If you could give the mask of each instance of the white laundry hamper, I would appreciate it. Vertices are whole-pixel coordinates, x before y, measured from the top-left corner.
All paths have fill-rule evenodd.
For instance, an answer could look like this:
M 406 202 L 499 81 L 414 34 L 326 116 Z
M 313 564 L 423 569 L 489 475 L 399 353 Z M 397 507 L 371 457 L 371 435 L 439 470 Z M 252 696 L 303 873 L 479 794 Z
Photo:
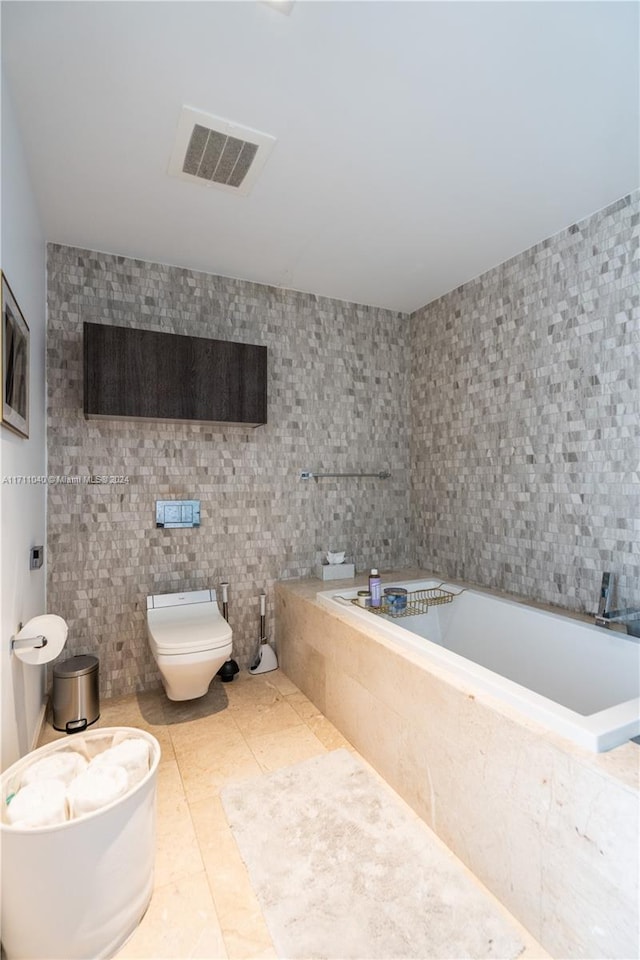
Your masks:
M 114 955 L 139 924 L 152 896 L 155 849 L 155 807 L 157 771 L 161 748 L 153 735 L 136 728 L 119 727 L 98 729 L 46 745 L 23 757 L 2 774 L 1 871 L 1 936 L 7 960 L 100 960 Z M 92 756 L 123 738 L 134 737 L 147 741 L 150 749 L 149 771 L 120 798 L 98 810 L 58 825 L 33 828 L 18 827 L 5 822 L 5 801 L 19 786 L 28 766 L 58 751 L 80 749 Z

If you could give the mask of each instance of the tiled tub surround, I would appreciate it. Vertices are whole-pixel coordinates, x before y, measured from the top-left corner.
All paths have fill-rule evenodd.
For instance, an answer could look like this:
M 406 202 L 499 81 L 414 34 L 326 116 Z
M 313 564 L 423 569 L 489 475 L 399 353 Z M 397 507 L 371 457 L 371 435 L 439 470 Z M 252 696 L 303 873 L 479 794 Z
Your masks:
M 48 489 L 48 607 L 66 618 L 70 628 L 66 656 L 85 651 L 99 656 L 102 696 L 120 695 L 154 686 L 158 678 L 144 632 L 146 595 L 211 587 L 228 578 L 230 621 L 234 631 L 234 657 L 246 666 L 258 637 L 260 591 L 269 593 L 268 634 L 273 634 L 272 583 L 278 577 L 308 575 L 327 549 L 344 549 L 361 569 L 374 556 L 383 567 L 411 562 L 408 478 L 408 318 L 398 313 L 53 244 L 48 248 L 48 475 L 68 476 L 107 475 L 129 476 L 124 485 L 51 484 Z M 83 320 L 267 345 L 268 351 L 268 424 L 255 430 L 191 424 L 86 421 L 83 416 L 82 339 Z M 200 498 L 200 529 L 155 529 L 155 500 Z M 300 481 L 302 468 L 318 472 L 391 471 L 391 479 Z
M 579 611 L 594 611 L 603 570 L 617 573 L 617 606 L 640 605 L 640 531 L 638 462 L 640 447 L 640 273 L 639 244 L 640 193 L 633 194 L 482 275 L 413 314 L 411 321 L 411 505 L 418 563 L 476 583 Z
M 353 625 L 345 615 L 331 613 L 315 601 L 319 580 L 277 584 L 277 637 L 281 666 L 296 684 L 528 930 L 553 956 L 579 958 L 626 958 L 638 955 L 638 874 L 639 864 L 638 748 L 633 742 L 603 754 L 591 754 L 519 715 L 515 709 L 461 681 L 443 667 L 421 667 L 410 657 Z M 399 577 L 418 577 L 417 571 L 402 571 Z
M 419 615 L 391 616 L 375 614 L 353 603 L 358 591 L 342 589 L 322 590 L 317 595 L 318 602 L 392 644 L 392 649 L 401 649 L 418 658 L 418 665 L 441 665 L 471 687 L 487 692 L 515 707 L 524 716 L 592 752 L 602 752 L 626 743 L 632 737 L 640 736 L 640 646 L 636 638 L 551 612 L 435 579 L 395 582 L 408 590 L 405 615 L 415 606 Z M 448 602 L 422 608 L 419 597 L 450 598 Z

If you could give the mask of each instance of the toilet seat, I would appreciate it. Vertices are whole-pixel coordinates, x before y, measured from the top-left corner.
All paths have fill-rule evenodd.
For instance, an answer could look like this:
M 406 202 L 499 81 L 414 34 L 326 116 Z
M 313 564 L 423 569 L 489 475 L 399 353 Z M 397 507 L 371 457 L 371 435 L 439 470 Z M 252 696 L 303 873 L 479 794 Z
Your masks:
M 180 596 L 180 602 L 171 606 L 154 604 L 153 608 L 147 609 L 147 622 L 150 645 L 155 653 L 162 656 L 181 655 L 215 650 L 230 645 L 232 638 L 232 629 L 222 616 L 215 600 L 189 602 L 189 594 Z M 215 598 L 215 592 L 211 592 Z

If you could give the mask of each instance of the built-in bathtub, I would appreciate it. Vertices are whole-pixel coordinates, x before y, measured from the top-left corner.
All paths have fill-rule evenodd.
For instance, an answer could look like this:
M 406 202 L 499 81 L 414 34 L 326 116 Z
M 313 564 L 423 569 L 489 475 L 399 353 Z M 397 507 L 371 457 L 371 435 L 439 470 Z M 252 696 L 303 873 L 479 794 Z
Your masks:
M 433 642 L 428 643 L 400 628 L 350 604 L 331 602 L 333 595 L 352 596 L 366 585 L 362 579 L 325 585 L 314 579 L 276 583 L 276 641 L 280 667 L 330 723 L 318 716 L 317 735 L 328 747 L 341 745 L 341 733 L 446 844 L 554 957 L 626 959 L 639 956 L 640 747 L 634 741 L 597 754 L 552 729 L 547 719 L 533 719 L 516 700 L 527 693 L 512 679 L 513 702 L 505 694 L 507 681 Z M 428 612 L 426 625 L 462 617 L 464 595 Z M 435 582 L 428 573 L 413 569 L 385 574 L 382 586 Z M 512 645 L 528 635 L 515 618 L 520 603 L 500 601 Z M 589 633 L 607 646 L 626 639 L 585 623 L 587 633 L 578 633 L 585 656 Z M 565 626 L 582 625 L 580 618 L 550 614 Z M 475 635 L 482 633 L 483 621 L 468 609 Z M 543 631 L 542 619 L 525 647 L 532 647 Z M 495 635 L 501 607 L 493 607 L 493 626 Z M 538 694 L 545 708 L 553 709 L 553 701 Z M 553 661 L 559 672 L 564 654 Z
M 399 647 L 412 656 L 443 666 L 455 675 L 517 708 L 527 717 L 584 748 L 597 752 L 607 751 L 640 734 L 640 644 L 637 639 L 569 617 L 435 580 L 424 580 L 395 583 L 417 597 L 433 597 L 434 605 L 421 604 L 428 612 L 417 615 L 375 613 L 354 603 L 358 591 L 334 589 L 317 593 L 319 603 L 346 616 L 379 639 Z

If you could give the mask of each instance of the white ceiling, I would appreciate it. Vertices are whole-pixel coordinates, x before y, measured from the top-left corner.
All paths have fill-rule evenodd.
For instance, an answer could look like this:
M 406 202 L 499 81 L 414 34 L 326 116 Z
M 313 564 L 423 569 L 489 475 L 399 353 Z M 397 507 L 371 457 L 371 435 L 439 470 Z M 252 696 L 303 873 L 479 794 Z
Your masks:
M 638 4 L 627 2 L 297 2 L 288 17 L 262 2 L 6 2 L 2 4 L 3 69 L 12 93 L 47 239 L 409 312 L 632 190 L 638 186 Z M 167 171 L 183 104 L 276 136 L 277 142 L 249 197 L 170 177 Z

